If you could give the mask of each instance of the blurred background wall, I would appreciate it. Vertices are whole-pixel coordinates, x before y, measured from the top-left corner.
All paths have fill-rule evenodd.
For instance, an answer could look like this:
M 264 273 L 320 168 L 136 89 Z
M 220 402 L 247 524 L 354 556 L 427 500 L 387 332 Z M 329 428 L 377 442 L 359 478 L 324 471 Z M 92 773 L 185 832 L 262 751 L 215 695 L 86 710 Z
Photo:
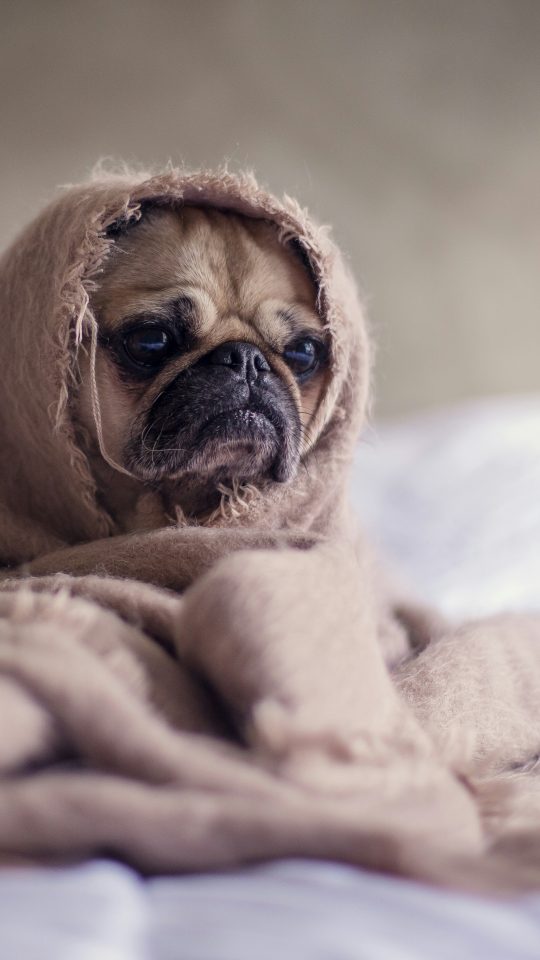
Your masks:
M 539 0 L 95 0 L 84 4 L 75 0 L 1 0 L 0 49 L 1 107 L 0 115 L 2 204 L 0 242 L 3 246 L 60 184 L 81 179 L 102 155 L 153 164 L 171 160 L 191 165 L 213 165 L 227 157 L 233 166 L 252 166 L 271 189 L 296 194 L 321 219 L 332 224 L 363 288 L 378 345 L 377 414 L 395 415 L 473 395 L 535 390 L 540 386 L 540 6 Z

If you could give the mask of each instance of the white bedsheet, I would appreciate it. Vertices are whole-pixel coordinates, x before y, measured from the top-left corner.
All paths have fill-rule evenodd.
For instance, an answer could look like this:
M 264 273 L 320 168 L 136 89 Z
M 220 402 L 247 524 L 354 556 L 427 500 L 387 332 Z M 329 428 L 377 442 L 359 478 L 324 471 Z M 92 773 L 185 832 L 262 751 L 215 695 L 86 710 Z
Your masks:
M 430 599 L 446 612 L 460 617 L 486 614 L 503 609 L 540 609 L 540 396 L 481 401 L 367 431 L 358 451 L 352 493 L 365 527 L 404 576 L 408 577 L 420 596 Z
M 381 877 L 339 865 L 296 860 L 226 874 L 155 879 L 146 884 L 127 868 L 102 861 L 71 869 L 12 871 L 0 874 L 0 955 L 3 960 L 537 960 L 540 956 L 540 896 L 526 897 L 514 902 L 493 903 L 485 899 L 447 893 L 397 879 Z
M 219 875 L 156 879 L 146 883 L 125 867 L 103 861 L 63 870 L 7 870 L 0 873 L 0 960 L 310 960 L 540 960 L 540 895 L 502 903 L 448 893 L 331 864 L 290 861 Z M 365 525 L 420 594 L 458 617 L 506 608 L 539 608 L 540 526 L 540 396 L 479 403 L 370 431 L 361 446 L 355 470 L 354 494 Z

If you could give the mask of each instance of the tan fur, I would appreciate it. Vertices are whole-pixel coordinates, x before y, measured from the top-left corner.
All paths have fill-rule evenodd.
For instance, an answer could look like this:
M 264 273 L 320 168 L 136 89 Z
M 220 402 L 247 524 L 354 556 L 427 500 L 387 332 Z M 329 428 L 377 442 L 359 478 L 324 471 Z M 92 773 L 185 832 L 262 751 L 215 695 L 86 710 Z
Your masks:
M 323 335 L 321 319 L 316 309 L 316 289 L 303 264 L 284 247 L 273 224 L 214 210 L 185 207 L 179 210 L 152 210 L 135 229 L 117 241 L 90 304 L 102 335 L 111 334 L 130 318 L 146 312 L 157 318 L 171 300 L 186 295 L 195 306 L 185 323 L 196 344 L 167 366 L 166 370 L 146 384 L 124 383 L 107 349 L 99 349 L 96 359 L 96 381 L 101 412 L 104 449 L 116 463 L 122 464 L 125 446 L 136 417 L 147 408 L 174 376 L 221 343 L 233 340 L 247 341 L 261 347 L 276 373 L 284 380 L 298 408 L 304 429 L 304 450 L 309 444 L 309 426 L 323 388 L 326 372 L 322 369 L 301 388 L 280 355 L 295 335 L 311 332 Z M 140 525 L 140 497 L 145 491 L 141 484 L 108 467 L 101 457 L 92 402 L 90 356 L 88 352 L 80 357 L 82 380 L 78 402 L 78 417 L 92 442 L 87 451 L 94 461 L 94 471 L 100 478 L 101 498 L 114 506 L 115 517 L 126 531 Z M 164 524 L 164 513 L 158 502 L 145 528 Z M 148 511 L 148 495 L 142 507 Z
M 540 674 L 538 619 L 514 617 L 451 631 L 437 618 L 391 599 L 355 526 L 347 495 L 350 463 L 366 411 L 370 369 L 369 338 L 354 284 L 328 234 L 291 200 L 276 201 L 249 176 L 169 171 L 158 177 L 108 178 L 68 190 L 26 230 L 0 263 L 1 441 L 6 463 L 0 479 L 1 549 L 4 566 L 0 605 L 0 770 L 0 852 L 4 862 L 17 857 L 52 860 L 109 851 L 147 872 L 206 869 L 278 856 L 326 857 L 461 888 L 496 891 L 539 885 L 537 772 Z M 119 471 L 99 457 L 95 399 L 88 403 L 88 384 L 96 389 L 106 440 L 118 456 L 124 427 L 142 398 L 122 389 L 97 348 L 97 323 L 113 324 L 146 298 L 154 310 L 164 288 L 178 290 L 187 281 L 198 284 L 205 344 L 235 328 L 278 349 L 280 330 L 267 300 L 301 304 L 327 337 L 330 367 L 318 386 L 304 439 L 301 468 L 287 485 L 265 480 L 233 510 L 221 510 L 210 524 L 164 516 L 150 497 L 134 486 L 131 520 Z M 122 225 L 141 219 L 136 233 L 149 243 L 123 238 Z M 71 757 L 82 762 L 82 772 L 56 762 Z M 404 660 L 393 678 L 386 664 Z M 149 204 L 163 211 L 145 220 Z

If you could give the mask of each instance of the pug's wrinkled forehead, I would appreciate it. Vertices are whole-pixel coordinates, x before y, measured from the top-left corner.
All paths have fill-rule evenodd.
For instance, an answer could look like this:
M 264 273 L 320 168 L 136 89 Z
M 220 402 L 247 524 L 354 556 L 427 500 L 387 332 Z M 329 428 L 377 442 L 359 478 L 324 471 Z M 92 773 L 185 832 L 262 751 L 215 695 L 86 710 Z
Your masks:
M 322 324 L 317 312 L 315 284 L 295 248 L 280 241 L 276 226 L 271 223 L 209 208 L 185 207 L 177 210 L 156 208 L 147 211 L 142 219 L 116 241 L 94 301 L 102 326 L 112 330 L 132 315 L 154 311 L 174 315 L 175 311 L 194 341 L 198 338 L 205 344 L 210 335 L 217 339 L 224 333 L 227 322 L 229 331 L 257 335 L 277 352 L 284 348 L 288 334 L 322 331 Z
M 226 479 L 286 481 L 294 476 L 309 435 L 309 426 L 328 376 L 326 333 L 317 309 L 317 288 L 295 245 L 283 242 L 275 224 L 215 209 L 186 206 L 146 210 L 141 220 L 116 238 L 91 304 L 99 329 L 99 349 L 96 356 L 95 383 L 99 397 L 101 439 L 109 462 L 118 463 L 135 478 L 154 485 L 187 475 L 216 484 Z M 84 424 L 93 432 L 88 376 L 83 379 L 81 406 Z

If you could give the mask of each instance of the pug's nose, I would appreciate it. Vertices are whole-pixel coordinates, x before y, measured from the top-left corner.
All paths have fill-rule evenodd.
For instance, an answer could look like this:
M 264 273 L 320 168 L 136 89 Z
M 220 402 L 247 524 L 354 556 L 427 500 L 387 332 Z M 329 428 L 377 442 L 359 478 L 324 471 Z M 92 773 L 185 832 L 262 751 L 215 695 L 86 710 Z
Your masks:
M 212 365 L 229 367 L 249 382 L 253 382 L 259 377 L 260 373 L 271 369 L 263 353 L 256 345 L 241 341 L 230 341 L 220 345 L 202 358 L 201 362 Z

